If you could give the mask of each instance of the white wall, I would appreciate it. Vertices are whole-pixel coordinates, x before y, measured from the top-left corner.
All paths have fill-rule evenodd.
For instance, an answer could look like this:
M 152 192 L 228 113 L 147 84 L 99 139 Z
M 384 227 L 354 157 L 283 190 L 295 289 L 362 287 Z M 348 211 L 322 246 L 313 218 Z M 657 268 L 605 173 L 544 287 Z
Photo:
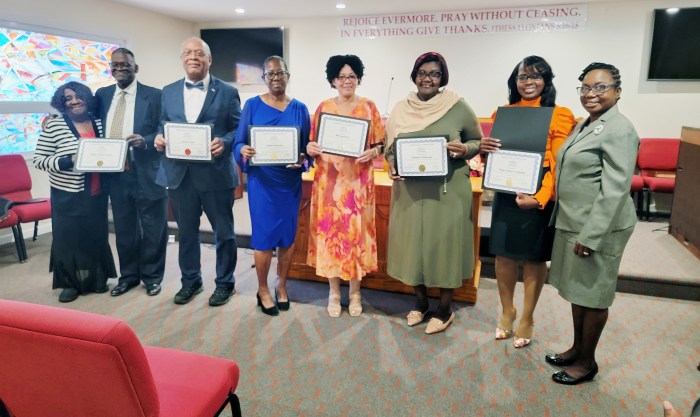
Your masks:
M 357 93 L 374 100 L 383 114 L 386 110 L 389 80 L 394 77 L 388 109 L 398 100 L 415 88 L 408 77 L 417 56 L 426 51 L 437 51 L 445 55 L 450 71 L 449 87 L 463 95 L 479 116 L 488 117 L 499 106 L 507 102 L 507 78 L 514 67 L 523 57 L 534 54 L 544 56 L 553 67 L 558 95 L 558 104 L 569 107 L 577 116 L 586 116 L 574 88 L 580 84 L 577 79 L 582 69 L 593 61 L 613 63 L 621 70 L 623 94 L 619 105 L 622 112 L 631 119 L 642 137 L 679 137 L 682 125 L 700 126 L 700 82 L 647 82 L 645 74 L 647 66 L 652 13 L 653 8 L 669 7 L 668 2 L 660 0 L 650 1 L 598 2 L 588 4 L 587 30 L 574 32 L 485 34 L 459 36 L 371 39 L 340 39 L 337 34 L 338 18 L 324 18 L 256 21 L 252 22 L 225 22 L 200 26 L 206 28 L 284 26 L 287 34 L 287 56 L 292 76 L 288 92 L 307 104 L 312 112 L 321 100 L 335 95 L 325 80 L 325 63 L 330 55 L 352 53 L 361 57 L 365 65 L 365 77 Z M 672 6 L 698 6 L 697 1 L 675 1 Z M 257 91 L 249 87 L 242 90 L 246 97 Z
M 183 76 L 183 71 L 179 57 L 180 42 L 197 33 L 194 23 L 103 0 L 21 0 L 3 0 L 1 19 L 6 22 L 14 22 L 18 25 L 29 25 L 43 27 L 49 31 L 53 28 L 85 35 L 86 39 L 95 36 L 124 40 L 126 47 L 133 51 L 140 69 L 138 78 L 141 82 L 157 87 L 161 87 Z M 29 159 L 30 171 L 33 183 L 33 194 L 37 197 L 49 197 L 49 184 L 46 172 L 34 170 Z M 11 241 L 12 235 L 8 228 L 0 231 L 0 244 Z M 50 232 L 50 221 L 40 222 L 40 232 Z M 24 225 L 25 238 L 30 236 L 33 225 Z

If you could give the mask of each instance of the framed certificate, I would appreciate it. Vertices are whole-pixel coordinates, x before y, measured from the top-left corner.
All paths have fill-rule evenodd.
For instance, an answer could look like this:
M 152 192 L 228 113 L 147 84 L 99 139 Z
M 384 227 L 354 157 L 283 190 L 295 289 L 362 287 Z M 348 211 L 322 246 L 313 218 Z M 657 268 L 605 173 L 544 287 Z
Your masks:
M 370 124 L 369 120 L 325 113 L 321 113 L 318 123 L 317 136 L 318 143 L 322 151 L 328 153 L 353 157 L 357 157 L 364 152 Z
M 395 152 L 396 156 L 397 172 L 399 176 L 444 176 L 448 174 L 447 143 L 446 137 L 420 137 L 418 138 L 405 138 L 397 139 L 395 143 Z
M 123 172 L 124 166 L 129 146 L 129 142 L 123 139 L 98 138 L 96 139 L 82 139 L 79 141 L 74 170 L 80 172 Z
M 542 168 L 542 154 L 534 152 L 526 152 L 501 149 L 497 151 L 489 154 L 484 174 L 483 187 L 503 192 L 514 193 L 518 192 L 531 195 L 537 192 Z
M 173 159 L 179 159 L 191 161 L 209 162 L 213 161 L 210 148 L 212 138 L 211 125 L 205 124 L 175 123 L 166 123 L 164 126 L 164 133 L 167 143 L 165 151 L 165 157 Z
M 292 126 L 249 126 L 249 145 L 255 149 L 255 154 L 250 160 L 250 165 L 280 165 L 297 164 L 299 157 L 299 128 Z

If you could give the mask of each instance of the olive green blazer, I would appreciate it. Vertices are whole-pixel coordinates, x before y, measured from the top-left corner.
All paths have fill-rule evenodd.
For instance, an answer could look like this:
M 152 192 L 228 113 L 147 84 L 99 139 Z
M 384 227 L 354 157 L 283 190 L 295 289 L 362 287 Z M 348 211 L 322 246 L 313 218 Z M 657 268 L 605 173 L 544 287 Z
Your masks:
M 619 112 L 616 104 L 595 121 L 584 127 L 586 121 L 580 122 L 560 149 L 557 156 L 556 189 L 557 201 L 552 219 L 556 219 L 556 228 L 578 233 L 578 242 L 594 250 L 599 250 L 604 237 L 610 233 L 632 227 L 636 222 L 636 212 L 630 193 L 631 180 L 634 172 L 639 145 L 639 137 L 631 122 Z

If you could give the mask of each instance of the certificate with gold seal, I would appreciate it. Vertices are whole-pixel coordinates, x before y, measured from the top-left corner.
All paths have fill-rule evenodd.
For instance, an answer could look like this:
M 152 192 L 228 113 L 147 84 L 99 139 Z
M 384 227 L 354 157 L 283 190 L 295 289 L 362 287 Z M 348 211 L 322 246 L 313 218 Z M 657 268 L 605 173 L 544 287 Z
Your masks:
M 318 143 L 323 152 L 358 158 L 365 150 L 365 146 L 369 131 L 370 121 L 365 119 L 337 115 L 326 113 L 321 113 L 318 122 L 317 137 Z
M 444 176 L 448 174 L 447 141 L 445 137 L 440 136 L 436 137 L 399 138 L 395 141 L 395 151 L 398 176 Z
M 489 154 L 484 174 L 483 187 L 499 191 L 513 193 L 521 193 L 530 195 L 535 194 L 538 188 L 539 180 L 542 169 L 542 154 L 534 152 L 526 152 L 501 149 L 497 151 Z
M 208 162 L 213 162 L 210 147 L 212 136 L 212 126 L 208 124 L 174 123 L 170 122 L 164 124 L 164 134 L 166 141 L 165 157 L 173 159 L 179 159 L 191 161 Z
M 103 138 L 87 139 L 82 139 L 79 141 L 74 170 L 80 172 L 123 172 L 124 166 L 129 147 L 129 142 L 123 139 Z
M 255 149 L 255 154 L 250 160 L 250 165 L 282 165 L 297 164 L 299 157 L 299 128 L 294 126 L 250 126 L 249 131 L 249 145 Z

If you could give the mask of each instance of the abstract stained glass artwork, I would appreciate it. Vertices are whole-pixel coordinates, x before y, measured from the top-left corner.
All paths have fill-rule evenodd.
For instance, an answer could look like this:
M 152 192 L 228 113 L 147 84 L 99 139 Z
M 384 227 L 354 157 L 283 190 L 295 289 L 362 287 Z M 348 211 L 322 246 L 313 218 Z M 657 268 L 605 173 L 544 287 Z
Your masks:
M 70 81 L 80 82 L 90 87 L 93 92 L 99 88 L 113 83 L 109 68 L 111 53 L 120 45 L 89 40 L 0 27 L 0 102 L 50 102 L 52 95 L 59 86 Z M 0 154 L 22 152 L 30 152 L 34 150 L 44 113 L 0 113 Z
M 41 131 L 41 123 L 48 113 L 6 113 L 0 115 L 0 154 L 5 154 L 31 152 L 35 149 L 38 137 Z

